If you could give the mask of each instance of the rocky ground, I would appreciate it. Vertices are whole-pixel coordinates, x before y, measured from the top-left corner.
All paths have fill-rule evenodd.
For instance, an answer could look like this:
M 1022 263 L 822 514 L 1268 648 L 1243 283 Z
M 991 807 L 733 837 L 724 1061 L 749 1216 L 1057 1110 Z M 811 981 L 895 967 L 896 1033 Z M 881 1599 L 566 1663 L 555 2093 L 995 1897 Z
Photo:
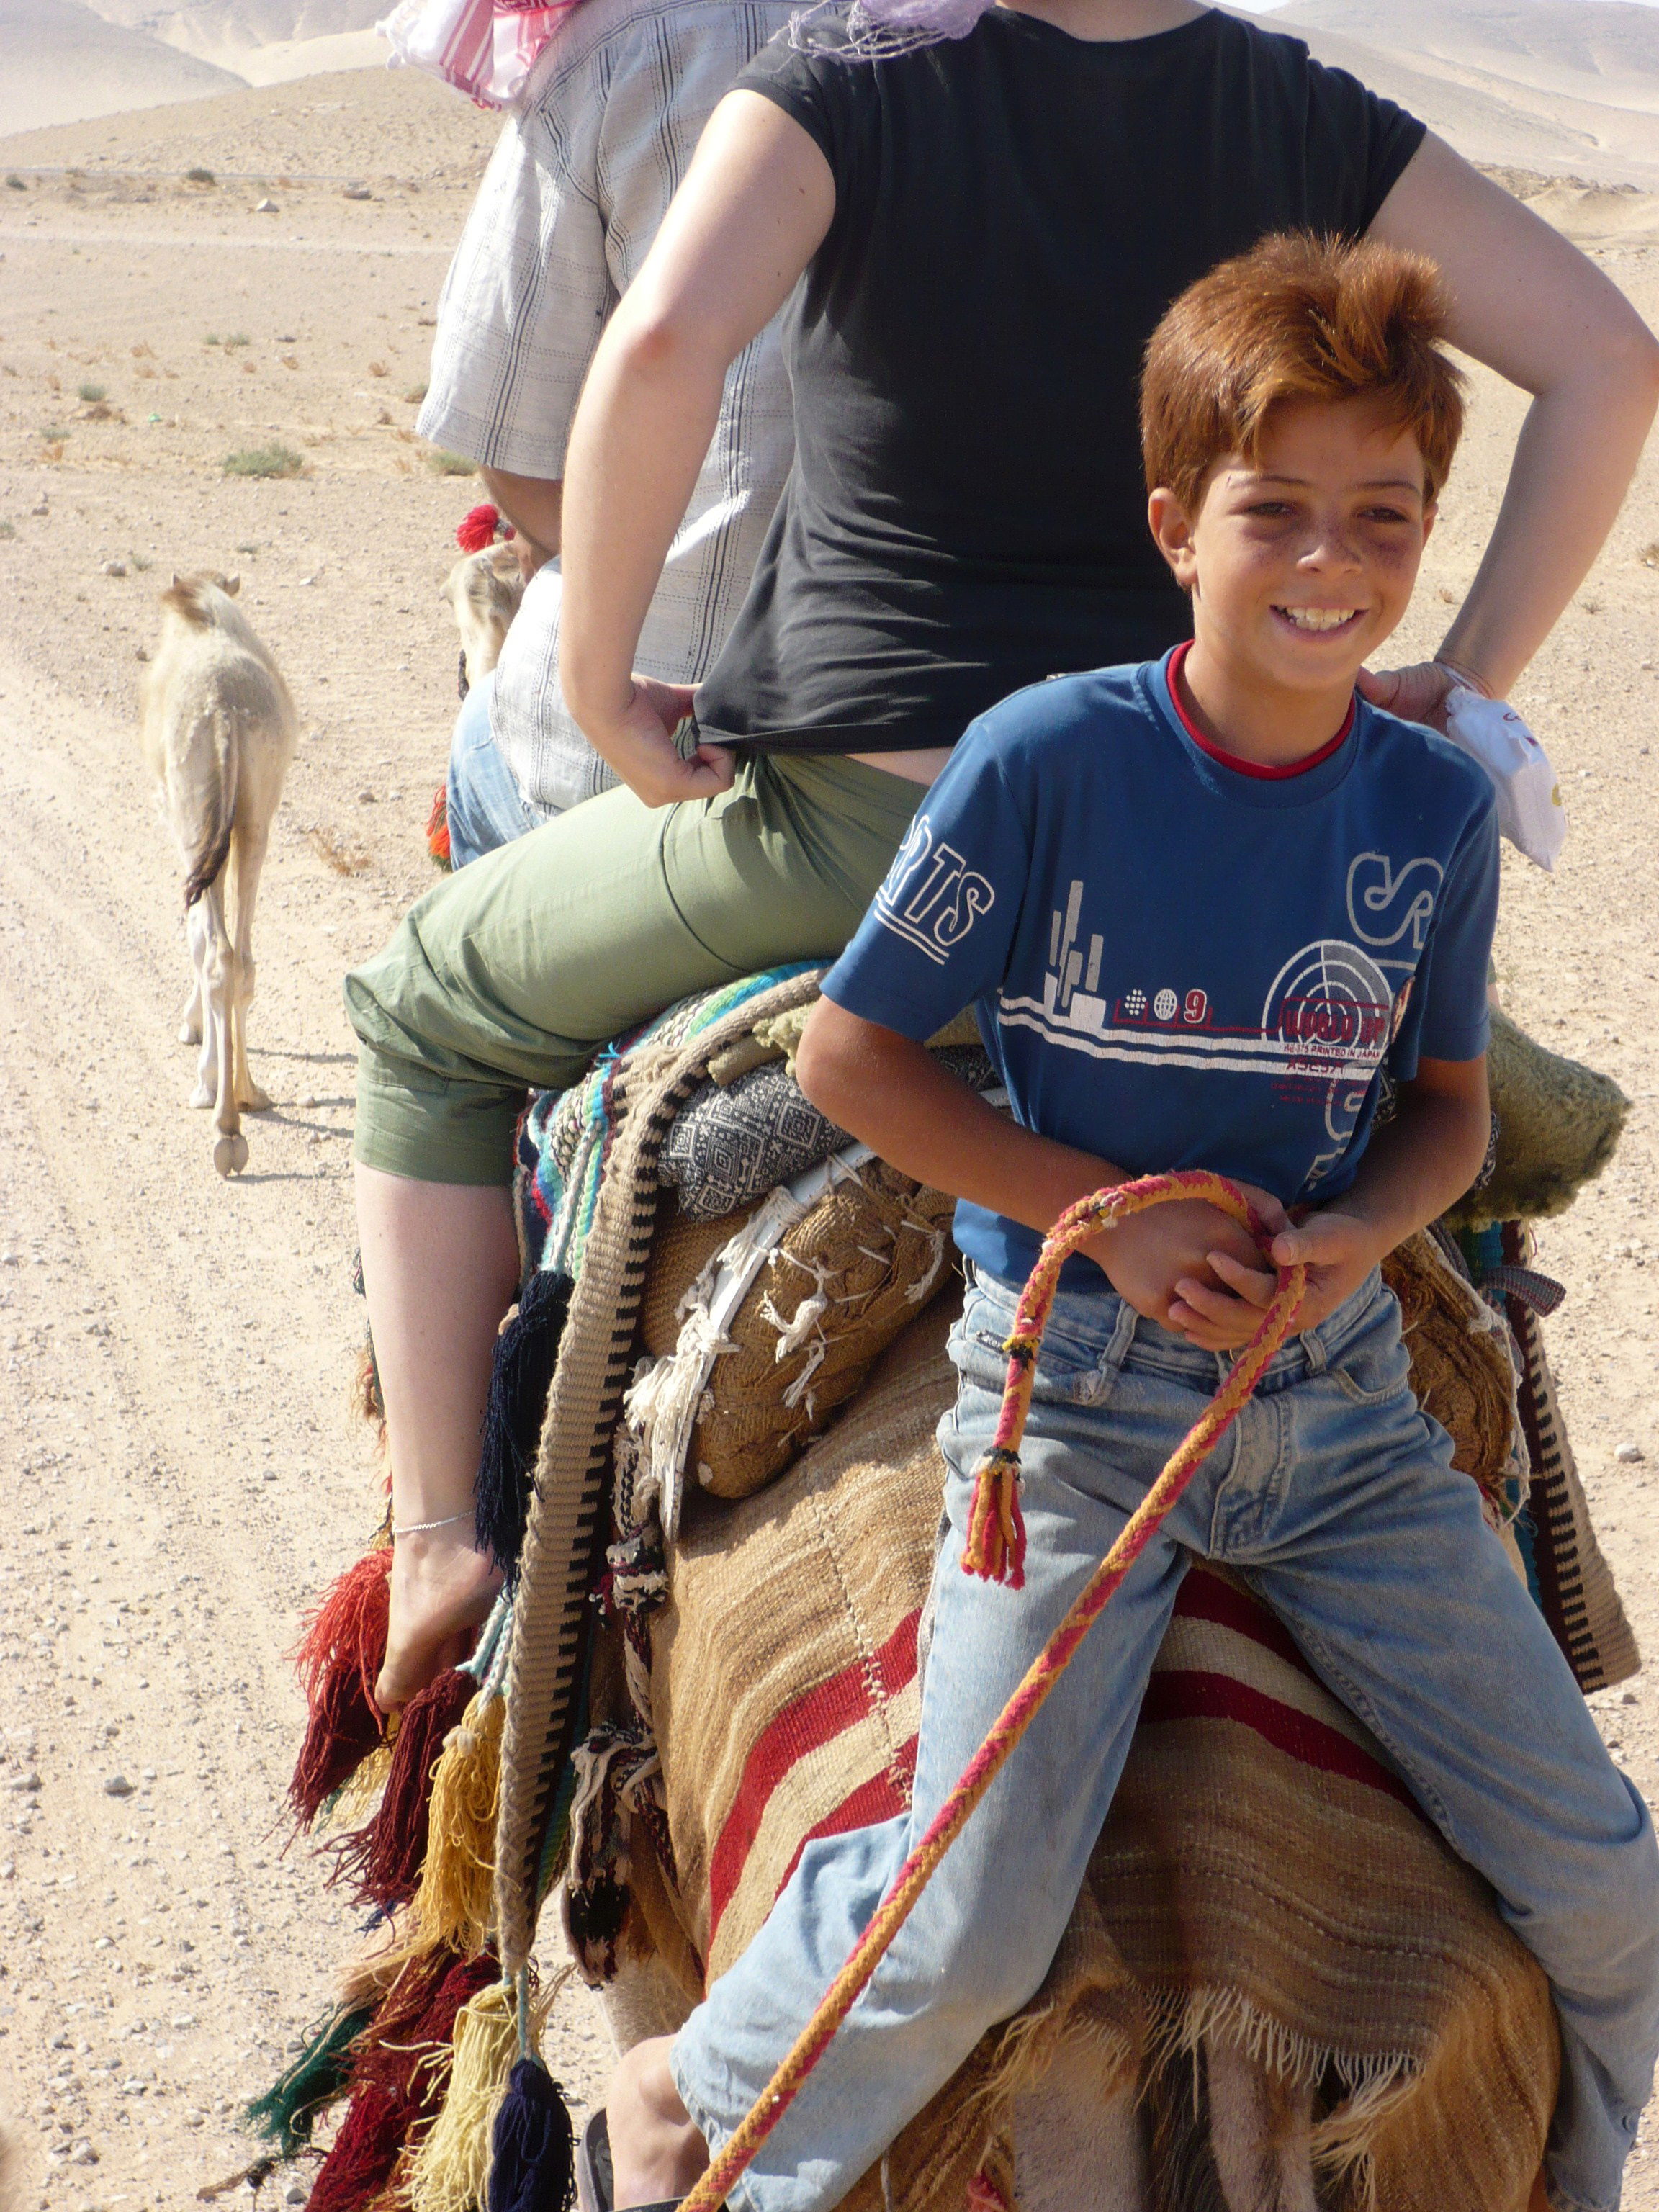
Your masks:
M 362 1547 L 379 1513 L 370 1450 L 346 1413 L 362 1309 L 349 1290 L 352 1054 L 337 985 L 429 878 L 421 834 L 453 715 L 456 641 L 437 599 L 456 520 L 478 491 L 423 452 L 411 434 L 444 263 L 494 131 L 489 118 L 410 77 L 351 75 L 0 143 L 0 2100 L 21 2139 L 21 2203 L 47 2212 L 177 2207 L 254 2155 L 234 2117 L 323 2007 L 352 1918 L 280 1817 L 301 1711 L 285 1658 L 306 1601 Z M 1599 1526 L 1644 1644 L 1659 1650 L 1659 459 L 1651 455 L 1611 546 L 1517 696 L 1561 770 L 1573 827 L 1555 877 L 1509 862 L 1499 962 L 1505 1004 L 1540 1039 L 1615 1074 L 1635 1103 L 1619 1163 L 1566 1218 L 1543 1227 L 1539 1259 L 1571 1291 L 1549 1334 Z M 177 866 L 137 759 L 133 687 L 168 574 L 196 566 L 241 572 L 245 605 L 286 668 L 303 722 L 260 903 L 252 1059 L 276 1106 L 249 1122 L 250 1167 L 234 1184 L 213 1174 L 205 1117 L 186 1109 L 195 1058 L 173 1035 L 186 975 Z M 1406 644 L 1426 648 L 1474 572 L 1521 408 L 1485 378 Z M 1607 1737 L 1644 1790 L 1659 1787 L 1659 1708 L 1645 1679 L 1595 1700 Z M 555 2062 L 582 2098 L 603 2079 L 603 2032 L 585 1996 L 561 2000 Z M 1644 313 L 1659 313 L 1659 252 L 1632 243 L 1596 249 Z M 297 455 L 297 476 L 231 476 L 225 459 L 277 445 Z M 1638 2150 L 1627 2204 L 1659 2209 L 1659 2175 Z

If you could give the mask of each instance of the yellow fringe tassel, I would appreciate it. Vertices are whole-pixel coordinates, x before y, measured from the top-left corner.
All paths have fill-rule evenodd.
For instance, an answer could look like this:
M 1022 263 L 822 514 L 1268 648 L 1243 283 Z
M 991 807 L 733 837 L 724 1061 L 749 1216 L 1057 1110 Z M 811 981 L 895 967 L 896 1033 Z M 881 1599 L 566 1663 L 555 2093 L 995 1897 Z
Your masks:
M 492 1916 L 495 1832 L 500 1796 L 501 1750 L 506 1700 L 498 1695 L 485 1701 L 481 1693 L 471 1702 L 459 1724 L 450 1732 L 434 1771 L 429 1814 L 428 1848 L 414 1904 L 422 1944 L 452 1946 L 468 1957 L 477 1954 L 488 1940 Z
M 407 2175 L 407 2201 L 413 2212 L 485 2212 L 495 2119 L 507 2091 L 512 2068 L 520 2055 L 516 1990 L 510 1983 L 484 1991 L 461 2008 L 455 2026 L 452 2075 L 443 2106 L 415 2155 Z M 530 2026 L 532 2051 L 538 2056 L 550 1999 L 532 1995 Z
M 343 1785 L 325 1820 L 319 1823 L 318 1832 L 329 1832 L 362 1825 L 369 1816 L 390 1771 L 392 1753 L 390 1741 L 381 1743 L 364 1759 Z

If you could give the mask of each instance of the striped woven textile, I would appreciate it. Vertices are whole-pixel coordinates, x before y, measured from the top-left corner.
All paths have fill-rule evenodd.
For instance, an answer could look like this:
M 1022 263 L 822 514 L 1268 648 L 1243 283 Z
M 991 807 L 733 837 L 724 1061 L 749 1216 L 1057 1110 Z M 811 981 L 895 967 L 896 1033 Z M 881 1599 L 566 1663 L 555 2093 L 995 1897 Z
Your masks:
M 1502 1301 L 1522 1359 L 1518 1405 L 1532 1472 L 1529 1560 L 1534 1592 L 1579 1686 L 1586 1692 L 1620 1684 L 1638 1672 L 1642 1662 L 1637 1644 L 1593 1528 L 1546 1352 L 1540 1317 L 1523 1299 L 1511 1295 Z M 1504 1224 L 1502 1243 L 1506 1264 L 1522 1267 L 1528 1256 L 1525 1224 Z
M 708 1016 L 690 1035 L 664 1019 L 609 1072 L 606 1113 L 616 1132 L 586 1239 L 545 1414 L 515 1601 L 496 1852 L 495 1911 L 503 1967 L 510 1974 L 529 1961 L 541 1902 L 559 1864 L 574 1781 L 570 1758 L 583 1717 L 592 1590 L 598 1579 L 608 1522 L 611 1444 L 631 1364 L 659 1209 L 658 1158 L 668 1122 L 703 1079 L 710 1058 L 762 1018 L 783 1013 L 816 994 L 821 969 L 807 969 L 783 981 L 763 977 L 692 1004 Z
M 1553 2006 L 1541 1970 L 1499 1919 L 1485 1884 L 1442 1844 L 1370 1733 L 1324 1690 L 1278 1621 L 1231 1579 L 1197 1565 L 1187 1575 L 1089 1880 L 1107 1940 L 1146 1996 L 1155 2049 L 1188 2047 L 1207 2034 L 1230 2035 L 1301 2081 L 1326 2081 L 1330 2108 L 1315 2126 L 1315 2167 L 1329 2178 L 1332 2205 L 1363 2203 L 1369 2176 L 1387 2212 L 1443 2212 L 1446 2206 L 1505 2212 L 1525 2202 L 1553 2111 L 1559 2061 Z
M 586 1077 L 569 1091 L 534 1092 L 520 1121 L 515 1146 L 514 1200 L 523 1275 L 541 1268 L 579 1277 L 621 1118 L 623 1089 L 641 1058 L 692 1047 L 718 1024 L 726 1036 L 728 1016 L 746 1006 L 750 1016 L 740 1031 L 765 1017 L 769 993 L 804 975 L 823 972 L 793 963 L 684 999 L 606 1048 Z M 700 1082 L 708 1054 L 696 1062 Z
M 1229 2034 L 1331 2094 L 1315 2140 L 1332 2208 L 1358 2208 L 1373 2182 L 1389 2212 L 1512 2212 L 1537 2164 L 1554 2094 L 1557 2059 L 1553 2013 L 1541 1973 L 1498 1918 L 1482 1885 L 1439 1841 L 1372 1737 L 1320 1685 L 1279 1623 L 1229 1577 L 1194 1565 L 1156 1664 L 1133 1748 L 1061 1960 L 1030 2011 L 994 2035 L 902 2140 L 892 2203 L 921 2212 L 957 2212 L 975 2140 L 984 2154 L 1041 2048 L 1075 2035 L 1098 2060 L 1103 2095 L 1130 2066 L 1157 2066 L 1205 2034 Z M 893 1814 L 908 1802 L 918 1714 L 916 1630 L 932 1566 L 943 1469 L 932 1432 L 954 1389 L 943 1344 L 952 1301 L 942 1299 L 891 1348 L 842 1422 L 764 1492 L 733 1506 L 700 1498 L 687 1507 L 666 1609 L 654 1619 L 651 1694 L 678 1876 L 680 1925 L 713 1979 L 742 1953 L 809 1838 Z

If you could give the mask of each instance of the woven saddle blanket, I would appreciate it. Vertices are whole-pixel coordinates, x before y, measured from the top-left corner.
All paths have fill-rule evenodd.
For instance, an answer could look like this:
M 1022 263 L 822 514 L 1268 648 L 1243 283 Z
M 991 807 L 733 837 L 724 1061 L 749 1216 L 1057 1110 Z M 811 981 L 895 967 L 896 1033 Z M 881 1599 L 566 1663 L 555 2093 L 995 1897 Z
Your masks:
M 687 1474 L 670 1596 L 625 1665 L 590 1636 L 617 1435 L 657 1267 L 677 1235 L 700 1235 L 694 1277 L 774 1170 L 840 1139 L 783 1108 L 777 1152 L 740 1129 L 720 1170 L 744 1197 L 711 1228 L 677 1182 L 672 1134 L 679 1115 L 707 1109 L 714 1062 L 753 1079 L 755 1036 L 811 1002 L 815 974 L 764 976 L 674 1012 L 562 1101 L 535 1101 L 520 1131 L 520 1218 L 528 1258 L 576 1280 L 542 1438 L 513 1640 L 497 1866 L 497 1921 L 508 1966 L 528 1954 L 541 1899 L 561 1853 L 579 1717 L 653 1729 L 664 1771 L 666 1830 L 659 1853 L 639 1850 L 632 1935 L 680 1965 L 690 1991 L 742 1948 L 808 1837 L 887 1815 L 905 1801 L 915 1719 L 915 1618 L 930 1568 L 939 1479 L 931 1431 L 951 1387 L 939 1352 L 945 1299 L 901 1335 L 826 1434 L 753 1500 L 722 1504 Z M 1378 1749 L 1310 1676 L 1276 1626 L 1227 1583 L 1194 1572 L 1164 1650 L 1091 1886 L 1048 1987 L 1006 2049 L 982 2053 L 896 2154 L 885 2185 L 895 2203 L 945 2205 L 976 2168 L 994 2114 L 1050 2033 L 1087 2032 L 1119 2072 L 1220 2024 L 1332 2088 L 1319 2149 L 1324 2169 L 1359 2192 L 1390 2165 L 1390 2142 L 1415 2142 L 1423 2193 L 1403 2175 L 1387 2203 L 1505 2204 L 1506 2158 L 1534 2156 L 1553 2095 L 1554 2050 L 1547 1993 L 1474 1881 L 1424 1825 Z M 1561 1504 L 1536 1518 L 1528 1574 L 1585 1687 L 1631 1671 L 1635 1652 L 1589 1530 L 1556 1413 L 1524 1399 L 1549 1387 L 1534 1328 L 1520 1381 L 1535 1513 L 1540 1471 Z M 834 1577 L 765 1551 L 796 1522 L 794 1500 L 811 1499 L 811 1540 L 834 1551 Z M 834 1633 L 790 1608 L 822 1586 L 844 1598 Z M 800 1319 L 779 1305 L 778 1346 Z
M 1484 1886 L 1446 1849 L 1373 1739 L 1323 1688 L 1277 1621 L 1232 1579 L 1197 1564 L 1188 1571 L 1146 1698 L 1133 1747 L 1061 1956 L 1032 2007 L 993 2037 L 899 2144 L 887 2179 L 896 2204 L 957 2205 L 1018 2092 L 1066 2040 L 1092 2053 L 1103 2095 L 1211 2033 L 1230 2035 L 1298 2080 L 1323 2085 L 1314 2153 L 1333 2208 L 1381 2203 L 1395 2212 L 1510 2212 L 1535 2168 L 1553 2101 L 1557 2060 L 1553 2012 L 1540 1969 L 1498 1919 Z M 690 1499 L 670 1570 L 670 1601 L 653 1622 L 649 1707 L 662 1768 L 675 1882 L 642 1887 L 635 1941 L 677 1965 L 692 1996 L 742 1954 L 809 1839 L 893 1816 L 908 1806 L 919 1712 L 918 1626 L 931 1572 L 943 1470 L 933 1431 L 955 1388 L 943 1343 L 953 1303 L 943 1298 L 887 1352 L 842 1421 L 767 1490 L 742 1503 Z

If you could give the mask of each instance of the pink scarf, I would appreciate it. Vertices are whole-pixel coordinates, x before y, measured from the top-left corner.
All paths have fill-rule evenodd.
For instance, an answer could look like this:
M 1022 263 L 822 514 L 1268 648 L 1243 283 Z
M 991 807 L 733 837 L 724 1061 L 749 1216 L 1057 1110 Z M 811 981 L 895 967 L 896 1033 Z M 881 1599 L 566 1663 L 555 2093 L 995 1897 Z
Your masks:
M 554 4 L 538 4 L 536 0 L 398 0 L 392 13 L 375 26 L 392 47 L 392 66 L 410 65 L 434 74 L 485 107 L 513 106 L 522 93 L 538 54 L 559 22 L 580 0 L 554 0 Z

